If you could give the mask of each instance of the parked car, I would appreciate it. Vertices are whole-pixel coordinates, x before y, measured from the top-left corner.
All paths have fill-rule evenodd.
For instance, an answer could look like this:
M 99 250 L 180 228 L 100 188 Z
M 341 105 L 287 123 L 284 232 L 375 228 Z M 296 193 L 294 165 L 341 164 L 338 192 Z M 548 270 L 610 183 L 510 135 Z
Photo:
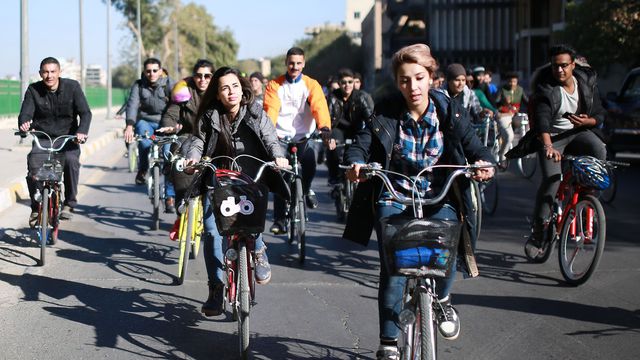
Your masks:
M 609 92 L 603 101 L 603 105 L 607 110 L 608 114 L 603 128 L 604 132 L 608 138 L 607 142 L 610 150 L 618 157 L 635 157 L 640 158 L 640 66 L 630 71 L 627 75 L 619 92 Z

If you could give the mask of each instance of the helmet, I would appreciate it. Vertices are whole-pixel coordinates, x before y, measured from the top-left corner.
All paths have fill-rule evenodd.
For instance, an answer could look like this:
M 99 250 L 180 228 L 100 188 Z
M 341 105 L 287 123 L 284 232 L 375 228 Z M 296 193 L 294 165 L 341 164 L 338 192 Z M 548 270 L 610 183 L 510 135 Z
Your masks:
M 600 190 L 607 189 L 610 185 L 610 177 L 605 163 L 591 156 L 580 156 L 582 157 L 577 157 L 571 162 L 572 166 L 572 173 L 578 183 L 584 186 Z
M 178 82 L 173 88 L 171 92 L 171 98 L 172 102 L 177 103 L 183 103 L 189 101 L 191 98 L 191 94 L 188 87 L 187 82 L 183 79 Z

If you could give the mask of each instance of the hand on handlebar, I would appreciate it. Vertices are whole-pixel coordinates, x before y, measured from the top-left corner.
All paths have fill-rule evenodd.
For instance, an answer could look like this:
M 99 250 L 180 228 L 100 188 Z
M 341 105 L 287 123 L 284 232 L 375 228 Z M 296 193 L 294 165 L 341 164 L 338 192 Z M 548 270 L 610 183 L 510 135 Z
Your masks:
M 275 158 L 275 163 L 278 167 L 283 168 L 290 168 L 289 162 L 287 158 Z
M 26 132 L 30 130 L 32 122 L 34 122 L 31 120 L 26 122 L 22 124 L 21 124 L 19 128 L 21 132 Z
M 349 181 L 354 182 L 364 181 L 364 179 L 360 179 L 360 170 L 362 166 L 362 164 L 361 164 L 353 163 L 350 168 L 346 170 L 346 175 L 349 180 Z
M 335 149 L 336 147 L 336 140 L 331 138 L 331 131 L 328 127 L 323 127 L 320 131 L 322 139 L 324 144 L 330 151 Z
M 89 135 L 81 133 L 77 133 L 76 136 L 75 142 L 79 144 L 84 144 L 86 141 Z
M 484 167 L 476 169 L 474 171 L 472 178 L 477 181 L 486 181 L 490 179 L 494 176 L 495 172 L 495 168 L 492 166 L 490 167 Z M 488 162 L 483 160 L 479 160 L 474 163 L 474 165 L 490 165 L 492 164 Z

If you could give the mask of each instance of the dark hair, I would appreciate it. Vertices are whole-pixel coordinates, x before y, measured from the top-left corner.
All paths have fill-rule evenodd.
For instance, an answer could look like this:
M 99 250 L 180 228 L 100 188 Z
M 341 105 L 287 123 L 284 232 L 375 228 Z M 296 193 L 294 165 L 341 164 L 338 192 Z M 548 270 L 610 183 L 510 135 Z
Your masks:
M 40 64 L 40 68 L 41 70 L 43 66 L 47 64 L 56 64 L 60 69 L 60 64 L 58 60 L 56 58 L 52 57 L 47 57 L 43 59 Z
M 215 70 L 214 66 L 212 62 L 206 59 L 199 59 L 194 65 L 192 71 L 193 74 L 195 75 L 198 69 L 202 67 L 206 67 L 210 68 L 211 72 L 214 72 Z
M 160 68 L 162 67 L 161 62 L 159 59 L 155 58 L 148 58 L 144 61 L 143 66 L 144 67 L 145 67 L 150 64 L 157 64 Z
M 340 79 L 346 77 L 355 77 L 354 74 L 354 73 L 351 69 L 347 68 L 343 68 L 338 71 L 338 79 Z
M 289 49 L 286 54 L 286 58 L 293 55 L 300 55 L 305 56 L 304 51 L 302 48 L 298 47 L 293 47 Z
M 512 71 L 505 74 L 505 79 L 508 80 L 514 78 L 518 79 L 519 77 L 517 73 L 517 72 Z
M 263 81 L 265 77 L 264 76 L 261 72 L 257 71 L 250 74 L 249 79 L 256 78 L 262 82 Z
M 254 96 L 249 82 L 246 78 L 242 76 L 238 70 L 228 67 L 221 67 L 215 71 L 211 81 L 201 100 L 197 113 L 197 122 L 199 127 L 204 115 L 209 109 L 217 110 L 220 115 L 224 114 L 228 111 L 217 97 L 219 89 L 220 78 L 233 73 L 238 79 L 240 83 L 242 91 L 242 99 L 239 106 L 250 105 L 254 102 Z M 231 136 L 231 125 L 226 121 L 221 121 L 221 131 L 218 137 L 215 152 L 218 155 L 222 155 L 233 156 L 234 152 Z
M 549 57 L 552 58 L 558 55 L 564 54 L 568 54 L 573 62 L 576 58 L 576 52 L 573 48 L 568 45 L 564 44 L 558 44 L 549 48 Z
M 363 79 L 362 75 L 358 72 L 354 72 L 353 78 L 354 77 L 355 79 L 359 79 L 362 83 Z

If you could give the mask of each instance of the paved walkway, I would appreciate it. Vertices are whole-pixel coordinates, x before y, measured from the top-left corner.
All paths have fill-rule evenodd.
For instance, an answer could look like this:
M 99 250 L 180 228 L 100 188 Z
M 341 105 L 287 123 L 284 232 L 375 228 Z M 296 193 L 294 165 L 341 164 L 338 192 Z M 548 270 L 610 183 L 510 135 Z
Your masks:
M 0 157 L 2 161 L 0 167 L 0 212 L 10 207 L 18 200 L 29 199 L 25 177 L 27 172 L 26 163 L 26 158 L 31 148 L 31 141 L 27 138 L 22 140 L 13 134 L 17 128 L 17 117 L 0 118 Z M 124 126 L 124 120 L 106 119 L 106 108 L 94 109 L 88 141 L 81 148 L 81 165 L 88 156 L 100 156 L 113 154 L 101 154 L 100 150 L 113 141 L 122 136 L 122 130 Z

